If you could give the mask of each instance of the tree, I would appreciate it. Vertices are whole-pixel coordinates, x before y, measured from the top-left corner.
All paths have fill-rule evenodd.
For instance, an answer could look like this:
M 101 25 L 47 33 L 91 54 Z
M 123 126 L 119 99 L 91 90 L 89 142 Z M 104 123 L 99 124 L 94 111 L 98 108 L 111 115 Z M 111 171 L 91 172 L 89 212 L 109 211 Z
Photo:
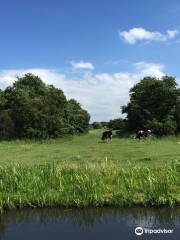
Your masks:
M 146 77 L 143 79 L 132 88 L 130 90 L 130 101 L 127 105 L 122 107 L 122 113 L 127 113 L 127 119 L 128 129 L 131 131 L 135 131 L 139 129 L 144 129 L 151 128 L 157 134 L 162 135 L 169 134 L 173 134 L 178 131 L 179 107 L 178 108 L 179 96 L 180 96 L 175 79 L 172 77 L 165 76 L 160 80 L 156 78 L 150 77 Z
M 100 122 L 102 126 L 102 128 L 107 128 L 109 123 L 110 122 L 103 121 Z
M 39 138 L 60 137 L 72 133 L 71 129 L 78 123 L 82 133 L 88 130 L 88 124 L 89 118 L 85 116 L 90 115 L 76 102 L 77 107 L 78 105 L 78 111 L 74 111 L 70 108 L 70 104 L 67 100 L 62 90 L 55 87 L 51 85 L 46 85 L 39 77 L 29 73 L 21 78 L 18 77 L 17 81 L 11 86 L 0 92 L 0 135 L 1 137 L 5 135 L 12 138 Z M 68 119 L 72 118 L 79 119 L 74 123 Z M 86 124 L 83 122 L 86 117 Z
M 102 126 L 101 122 L 96 122 L 98 121 L 92 123 L 92 127 L 95 129 L 101 129 L 102 127 Z
M 4 110 L 0 112 L 0 134 L 1 138 L 7 139 L 11 137 L 11 135 L 15 134 L 14 133 L 14 124 L 10 116 L 8 111 Z
M 86 110 L 82 109 L 80 104 L 74 99 L 70 99 L 68 102 L 68 112 L 67 114 L 68 118 L 68 122 L 71 127 L 70 131 L 72 132 L 70 133 L 82 133 L 87 132 L 89 128 L 89 124 L 90 116 Z
M 110 120 L 108 124 L 108 126 L 110 129 L 117 130 L 123 130 L 125 127 L 125 120 L 121 118 L 117 118 L 117 119 Z

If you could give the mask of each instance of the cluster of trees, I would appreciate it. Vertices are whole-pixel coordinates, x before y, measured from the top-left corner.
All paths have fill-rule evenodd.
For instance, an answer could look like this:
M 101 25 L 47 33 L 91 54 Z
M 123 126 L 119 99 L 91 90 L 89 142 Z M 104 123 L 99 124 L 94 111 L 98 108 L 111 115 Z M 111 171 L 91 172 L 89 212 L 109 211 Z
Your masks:
M 22 77 L 18 77 L 12 86 L 6 88 L 4 91 L 0 90 L 0 138 L 49 138 L 60 137 L 69 134 L 83 133 L 88 131 L 90 116 L 87 111 L 83 109 L 75 99 L 67 100 L 62 90 L 54 87 L 53 85 L 46 85 L 39 77 L 29 73 Z
M 125 120 L 121 118 L 117 118 L 117 119 L 110 120 L 109 122 L 100 122 L 96 121 L 91 124 L 91 127 L 94 129 L 108 128 L 114 130 L 124 130 L 125 126 Z
M 130 101 L 127 105 L 122 107 L 122 113 L 128 114 L 125 120 L 125 126 L 128 132 L 135 131 L 139 129 L 152 129 L 154 133 L 161 136 L 171 134 L 176 134 L 180 133 L 180 90 L 177 86 L 176 80 L 172 77 L 164 76 L 161 80 L 151 77 L 146 77 L 143 79 L 132 88 L 130 90 Z
M 91 129 L 97 129 L 108 128 L 108 126 L 109 122 L 101 121 L 96 121 L 90 124 L 90 126 Z
M 175 78 L 168 76 L 164 76 L 161 80 L 154 77 L 147 77 L 143 78 L 140 82 L 130 89 L 130 99 L 129 103 L 125 106 L 121 106 L 122 113 L 127 115 L 124 119 L 120 118 L 111 120 L 108 122 L 102 122 L 106 124 L 104 125 L 100 122 L 93 122 L 92 127 L 96 129 L 105 126 L 113 130 L 118 130 L 118 135 L 126 135 L 130 133 L 141 129 L 145 130 L 150 128 L 153 132 L 153 133 L 159 136 L 174 134 L 180 134 L 180 90 L 177 86 Z
M 60 137 L 69 134 L 83 133 L 88 132 L 90 116 L 86 110 L 82 109 L 81 105 L 75 99 L 67 100 L 62 90 L 56 88 L 52 85 L 46 85 L 39 77 L 29 73 L 22 77 L 18 77 L 12 86 L 8 87 L 4 90 L 0 90 L 0 138 L 43 138 Z M 93 129 L 108 128 L 118 130 L 120 134 L 130 132 L 134 132 L 140 129 L 152 129 L 154 133 L 158 135 L 175 134 L 180 133 L 180 90 L 177 86 L 175 78 L 166 76 L 159 79 L 152 77 L 146 77 L 130 89 L 130 101 L 126 106 L 122 106 L 122 113 L 127 115 L 125 119 L 120 118 L 112 120 L 108 122 L 95 122 L 90 125 Z

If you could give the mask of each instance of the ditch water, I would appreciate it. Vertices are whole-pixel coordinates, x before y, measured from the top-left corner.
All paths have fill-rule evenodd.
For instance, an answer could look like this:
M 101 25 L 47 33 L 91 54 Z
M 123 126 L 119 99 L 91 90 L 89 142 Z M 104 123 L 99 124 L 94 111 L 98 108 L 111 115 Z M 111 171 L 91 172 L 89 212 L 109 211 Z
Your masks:
M 180 239 L 180 207 L 173 208 L 95 208 L 73 209 L 61 209 L 57 208 L 39 209 L 30 209 L 10 211 L 0 214 L 0 240 L 54 240 L 108 240 L 113 240 L 146 239 L 162 239 L 175 240 Z M 173 230 L 173 233 L 150 233 L 152 234 L 144 233 L 140 236 L 135 234 L 135 228 L 137 227 L 148 228 L 152 230 L 157 229 L 162 229 Z

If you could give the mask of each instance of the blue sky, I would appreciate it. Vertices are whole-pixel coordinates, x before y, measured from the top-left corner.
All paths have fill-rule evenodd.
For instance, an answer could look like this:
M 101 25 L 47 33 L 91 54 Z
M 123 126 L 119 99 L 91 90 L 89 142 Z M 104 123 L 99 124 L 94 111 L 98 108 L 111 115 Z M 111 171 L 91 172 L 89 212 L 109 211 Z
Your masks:
M 92 120 L 108 120 L 112 118 L 120 116 L 120 105 L 126 104 L 128 100 L 128 92 L 129 88 L 144 76 L 149 75 L 160 77 L 164 74 L 176 76 L 179 83 L 180 39 L 180 2 L 176 0 L 153 0 L 149 1 L 135 0 L 37 0 L 2 0 L 0 4 L 0 27 L 1 31 L 0 48 L 0 87 L 3 88 L 13 82 L 16 75 L 21 75 L 30 71 L 41 76 L 45 82 L 53 84 L 63 89 L 68 98 L 74 97 L 89 111 L 92 116 Z

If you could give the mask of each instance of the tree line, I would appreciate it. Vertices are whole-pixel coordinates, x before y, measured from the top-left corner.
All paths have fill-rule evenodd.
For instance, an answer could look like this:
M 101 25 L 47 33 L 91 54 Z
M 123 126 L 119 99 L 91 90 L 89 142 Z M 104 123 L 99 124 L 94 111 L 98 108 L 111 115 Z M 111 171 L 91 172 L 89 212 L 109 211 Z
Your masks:
M 27 138 L 53 138 L 60 137 L 71 134 L 86 133 L 91 128 L 97 129 L 102 127 L 117 130 L 120 135 L 127 134 L 134 132 L 140 129 L 151 129 L 153 133 L 160 136 L 180 133 L 180 90 L 176 82 L 175 78 L 169 76 L 165 76 L 160 79 L 152 77 L 146 77 L 130 89 L 130 100 L 128 104 L 120 107 L 122 114 L 125 114 L 125 118 L 112 119 L 108 122 L 95 122 L 89 125 L 90 116 L 88 112 L 82 108 L 80 104 L 74 99 L 67 100 L 62 90 L 54 87 L 53 85 L 46 85 L 38 76 L 28 73 L 22 77 L 18 77 L 15 82 L 4 90 L 0 90 L 0 139 Z
M 80 104 L 75 99 L 67 100 L 62 90 L 54 87 L 53 85 L 47 85 L 37 76 L 29 73 L 22 77 L 17 77 L 17 79 L 12 86 L 7 87 L 5 90 L 0 90 L 0 138 L 9 139 L 16 138 L 20 139 L 25 138 L 33 138 L 37 139 L 46 138 L 54 138 L 72 134 L 84 133 L 88 131 L 90 116 L 88 112 L 82 108 Z
M 123 135 L 128 133 L 135 132 L 141 129 L 145 130 L 150 128 L 153 132 L 153 133 L 159 136 L 176 134 L 180 134 L 180 89 L 177 84 L 175 78 L 170 76 L 165 76 L 160 79 L 153 77 L 145 77 L 138 83 L 130 89 L 130 100 L 128 104 L 121 107 L 121 112 L 127 116 L 124 118 L 114 119 L 107 122 L 96 122 L 92 123 L 92 127 L 95 128 L 107 127 L 118 131 L 118 133 Z

